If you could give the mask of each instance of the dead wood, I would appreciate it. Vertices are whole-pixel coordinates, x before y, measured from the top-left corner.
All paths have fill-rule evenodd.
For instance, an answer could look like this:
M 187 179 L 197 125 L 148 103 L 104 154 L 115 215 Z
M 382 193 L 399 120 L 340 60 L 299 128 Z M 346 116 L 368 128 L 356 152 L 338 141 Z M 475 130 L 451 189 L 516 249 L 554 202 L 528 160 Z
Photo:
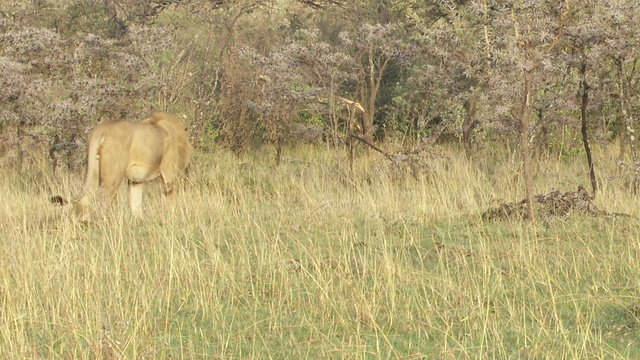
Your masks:
M 394 166 L 399 167 L 404 164 L 411 170 L 411 173 L 414 178 L 418 178 L 422 175 L 429 173 L 430 169 L 428 161 L 431 158 L 440 156 L 446 158 L 448 157 L 430 150 L 428 146 L 421 146 L 415 149 L 406 151 L 399 153 L 390 153 L 382 149 L 368 140 L 356 134 L 352 134 L 351 137 L 357 140 L 383 155 L 386 158 L 391 161 Z
M 604 217 L 608 218 L 617 217 L 628 217 L 628 214 L 616 213 L 610 213 L 599 209 L 592 202 L 593 198 L 583 186 L 579 185 L 577 191 L 569 191 L 563 193 L 556 189 L 546 194 L 539 194 L 534 196 L 534 205 L 537 211 L 544 218 L 565 217 L 574 212 L 586 214 L 597 217 Z M 486 210 L 482 215 L 482 220 L 505 220 L 522 219 L 526 218 L 528 209 L 527 202 L 527 198 L 514 203 L 502 203 L 497 207 Z

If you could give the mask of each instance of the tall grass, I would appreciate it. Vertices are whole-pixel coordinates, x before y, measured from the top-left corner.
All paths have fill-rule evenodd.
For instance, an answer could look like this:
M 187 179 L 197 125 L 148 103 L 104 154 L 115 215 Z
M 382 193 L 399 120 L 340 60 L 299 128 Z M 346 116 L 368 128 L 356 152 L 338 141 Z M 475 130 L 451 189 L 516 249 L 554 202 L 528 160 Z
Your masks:
M 603 187 L 596 204 L 606 210 L 629 213 L 633 217 L 606 219 L 574 214 L 566 218 L 524 222 L 482 222 L 480 213 L 502 201 L 515 201 L 524 198 L 517 156 L 480 157 L 472 164 L 454 153 L 432 159 L 430 172 L 418 179 L 375 154 L 360 157 L 351 175 L 344 156 L 329 151 L 299 147 L 278 167 L 273 166 L 273 154 L 236 156 L 222 152 L 198 156 L 172 210 L 165 205 L 157 185 L 145 192 L 146 220 L 130 219 L 124 188 L 117 203 L 92 207 L 92 220 L 88 225 L 78 222 L 70 207 L 55 207 L 46 203 L 50 194 L 77 194 L 82 180 L 78 174 L 50 174 L 44 166 L 33 166 L 18 173 L 6 169 L 0 170 L 3 201 L 0 205 L 1 262 L 0 273 L 0 355 L 4 358 L 346 358 L 353 359 L 376 358 L 582 358 L 631 359 L 640 357 L 638 287 L 640 241 L 637 199 L 624 188 L 606 151 L 600 151 L 597 158 Z M 588 183 L 582 159 L 545 159 L 537 163 L 537 192 L 576 190 L 577 184 Z

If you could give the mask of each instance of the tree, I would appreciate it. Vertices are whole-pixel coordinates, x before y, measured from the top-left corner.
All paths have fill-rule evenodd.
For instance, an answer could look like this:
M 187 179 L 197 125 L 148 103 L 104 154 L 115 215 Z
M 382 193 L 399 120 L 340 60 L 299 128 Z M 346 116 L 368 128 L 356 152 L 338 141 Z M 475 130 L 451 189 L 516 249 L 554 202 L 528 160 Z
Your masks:
M 130 29 L 119 40 L 90 33 L 58 31 L 41 26 L 35 27 L 15 22 L 0 37 L 0 77 L 7 92 L 0 92 L 0 103 L 5 110 L 0 116 L 0 120 L 19 135 L 16 144 L 28 146 L 31 141 L 38 144 L 51 140 L 52 144 L 50 154 L 54 165 L 58 165 L 57 156 L 65 154 L 69 168 L 78 169 L 82 160 L 75 148 L 83 145 L 83 135 L 86 129 L 102 119 L 143 117 L 147 113 L 159 84 L 144 56 L 152 56 L 171 39 L 166 32 L 158 28 L 139 31 Z M 71 7 L 67 9 L 58 9 L 57 16 L 65 17 L 70 14 L 76 14 L 77 8 Z M 17 147 L 19 165 L 22 155 L 21 147 Z
M 353 44 L 355 51 L 354 58 L 358 59 L 358 80 L 357 97 L 364 106 L 365 110 L 362 114 L 362 131 L 365 138 L 369 141 L 373 139 L 374 123 L 377 107 L 377 102 L 383 78 L 391 62 L 400 59 L 405 51 L 401 40 L 395 36 L 396 25 L 390 24 L 371 24 L 365 23 L 357 30 Z
M 621 121 L 620 128 L 626 130 L 632 158 L 633 180 L 633 193 L 637 192 L 640 185 L 640 164 L 636 149 L 636 137 L 635 133 L 637 122 L 634 116 L 638 108 L 638 98 L 640 91 L 640 80 L 637 74 L 637 68 L 640 58 L 640 51 L 638 47 L 638 38 L 640 38 L 640 15 L 637 10 L 637 3 L 627 0 L 610 0 L 595 8 L 593 16 L 603 40 L 598 43 L 594 50 L 594 54 L 598 54 L 599 60 L 608 57 L 614 70 L 619 112 Z M 621 146 L 619 160 L 624 161 L 624 147 Z
M 428 96 L 440 113 L 438 116 L 445 116 L 447 109 L 455 109 L 464 108 L 464 118 L 461 124 L 462 140 L 467 157 L 471 159 L 472 147 L 472 132 L 478 123 L 476 117 L 481 107 L 478 103 L 487 87 L 492 65 L 492 51 L 488 28 L 490 19 L 487 1 L 479 2 L 476 7 L 460 5 L 458 1 L 451 1 L 431 4 L 429 14 L 415 10 L 408 15 L 408 22 L 419 31 L 418 41 L 421 45 L 422 55 L 431 59 L 432 71 L 423 74 L 422 79 L 430 83 L 430 88 L 424 96 Z M 428 93 L 438 94 L 429 96 Z
M 516 78 L 520 75 L 522 85 L 515 98 L 510 113 L 519 125 L 520 133 L 520 147 L 523 159 L 523 169 L 524 173 L 526 197 L 528 205 L 527 214 L 529 219 L 534 220 L 534 191 L 532 161 L 529 143 L 531 131 L 532 111 L 536 88 L 545 77 L 545 73 L 555 70 L 553 66 L 554 55 L 563 39 L 565 23 L 570 9 L 569 3 L 559 4 L 555 2 L 533 1 L 506 1 L 506 6 L 502 8 L 500 19 L 506 30 L 510 30 L 511 34 L 499 40 L 507 51 L 504 60 L 512 60 L 512 64 L 505 63 L 503 67 L 504 74 Z

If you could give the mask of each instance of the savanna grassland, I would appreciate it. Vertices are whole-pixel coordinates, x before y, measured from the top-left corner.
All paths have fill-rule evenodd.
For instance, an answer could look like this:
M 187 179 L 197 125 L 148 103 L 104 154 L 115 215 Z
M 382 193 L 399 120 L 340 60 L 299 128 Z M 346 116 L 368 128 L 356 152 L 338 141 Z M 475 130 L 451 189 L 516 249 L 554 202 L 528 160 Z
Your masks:
M 266 358 L 539 359 L 632 359 L 640 357 L 640 311 L 639 282 L 640 226 L 637 200 L 618 177 L 613 155 L 596 148 L 596 162 L 602 189 L 594 203 L 603 210 L 632 216 L 607 218 L 576 213 L 560 218 L 540 218 L 536 221 L 482 221 L 481 212 L 503 201 L 517 201 L 524 196 L 518 155 L 479 157 L 471 164 L 455 151 L 431 158 L 429 173 L 416 179 L 375 153 L 358 157 L 351 175 L 344 153 L 308 148 L 289 149 L 281 166 L 273 166 L 273 153 L 237 156 L 223 151 L 197 155 L 188 177 L 182 184 L 174 212 L 166 208 L 157 185 L 145 193 L 146 220 L 130 219 L 124 186 L 115 204 L 94 206 L 90 224 L 79 223 L 71 207 L 55 207 L 47 202 L 50 194 L 77 195 L 83 177 L 76 173 L 52 173 L 43 165 L 25 165 L 22 170 L 0 169 L 0 182 L 3 198 L 0 206 L 2 253 L 0 272 L 0 354 L 1 358 L 134 359 L 167 358 Z M 535 162 L 536 190 L 546 192 L 554 187 L 564 191 L 588 183 L 583 158 L 549 158 Z

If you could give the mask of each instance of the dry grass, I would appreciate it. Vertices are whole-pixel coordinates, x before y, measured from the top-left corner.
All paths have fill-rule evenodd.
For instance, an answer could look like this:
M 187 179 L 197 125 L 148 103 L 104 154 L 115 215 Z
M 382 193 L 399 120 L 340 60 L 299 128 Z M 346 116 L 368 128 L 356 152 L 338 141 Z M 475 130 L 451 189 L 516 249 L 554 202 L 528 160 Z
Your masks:
M 151 215 L 144 222 L 129 219 L 124 190 L 117 205 L 97 207 L 90 225 L 80 224 L 69 209 L 47 205 L 48 195 L 77 193 L 82 179 L 76 174 L 51 175 L 35 164 L 20 177 L 9 170 L 0 170 L 3 199 L 0 209 L 2 244 L 0 275 L 0 354 L 4 358 L 343 358 L 536 358 L 639 358 L 640 346 L 638 283 L 640 244 L 637 200 L 622 186 L 607 152 L 598 156 L 603 189 L 596 203 L 605 210 L 630 213 L 634 217 L 608 220 L 581 215 L 533 224 L 522 222 L 481 222 L 480 213 L 496 202 L 522 199 L 517 157 L 487 157 L 473 165 L 456 155 L 432 160 L 432 174 L 415 180 L 376 155 L 360 158 L 351 177 L 343 157 L 323 150 L 299 149 L 279 167 L 272 166 L 273 154 L 240 158 L 224 153 L 199 156 L 181 193 L 176 211 L 167 212 L 158 191 L 147 191 L 145 205 Z M 550 159 L 539 162 L 537 189 L 543 193 L 554 187 L 568 191 L 588 182 L 582 160 Z

